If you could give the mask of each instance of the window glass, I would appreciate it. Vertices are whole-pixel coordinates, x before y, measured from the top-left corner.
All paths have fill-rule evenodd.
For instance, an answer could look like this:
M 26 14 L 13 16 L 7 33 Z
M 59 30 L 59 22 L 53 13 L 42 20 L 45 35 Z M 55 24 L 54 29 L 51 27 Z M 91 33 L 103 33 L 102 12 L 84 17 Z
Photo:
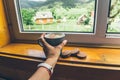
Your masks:
M 18 16 L 21 18 L 19 18 L 22 24 L 22 26 L 20 26 L 21 31 L 39 31 L 37 32 L 46 31 L 55 31 L 72 32 L 94 32 L 94 23 L 95 16 L 94 18 L 95 10 L 95 5 L 96 1 L 94 0 L 19 0 L 19 6 L 17 7 L 21 8 L 17 10 L 20 10 L 20 15 L 22 16 Z
M 108 28 L 107 32 L 110 33 L 120 33 L 120 0 L 111 0 L 110 13 L 109 11 L 110 14 L 109 15 Z

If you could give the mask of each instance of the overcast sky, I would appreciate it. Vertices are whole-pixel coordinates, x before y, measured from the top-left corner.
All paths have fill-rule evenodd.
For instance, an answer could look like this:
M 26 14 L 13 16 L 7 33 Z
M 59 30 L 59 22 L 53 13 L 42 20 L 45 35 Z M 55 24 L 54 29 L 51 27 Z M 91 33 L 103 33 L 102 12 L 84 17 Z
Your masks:
M 44 2 L 48 0 L 27 0 L 30 1 L 43 1 Z

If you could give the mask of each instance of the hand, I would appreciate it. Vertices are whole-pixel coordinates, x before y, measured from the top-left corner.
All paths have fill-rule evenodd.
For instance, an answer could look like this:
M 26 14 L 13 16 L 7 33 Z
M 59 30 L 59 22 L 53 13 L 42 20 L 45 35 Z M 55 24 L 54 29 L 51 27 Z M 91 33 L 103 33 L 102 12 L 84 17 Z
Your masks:
M 41 41 L 43 45 L 43 49 L 45 53 L 47 58 L 51 58 L 58 59 L 60 55 L 61 51 L 62 48 L 66 45 L 67 41 L 68 40 L 65 40 L 60 44 L 57 46 L 52 46 L 46 42 L 44 38 L 45 34 L 42 34 L 41 37 Z
M 45 34 L 42 34 L 40 40 L 41 41 L 43 46 L 42 46 L 47 58 L 45 62 L 43 62 L 51 66 L 52 66 L 53 70 L 55 66 L 59 57 L 61 50 L 67 42 L 67 40 L 65 40 L 60 44 L 57 46 L 52 46 L 46 42 L 44 38 Z M 47 70 L 45 69 L 47 68 L 41 67 L 39 68 L 38 69 L 32 76 L 32 77 L 29 78 L 29 80 L 49 80 L 50 77 Z

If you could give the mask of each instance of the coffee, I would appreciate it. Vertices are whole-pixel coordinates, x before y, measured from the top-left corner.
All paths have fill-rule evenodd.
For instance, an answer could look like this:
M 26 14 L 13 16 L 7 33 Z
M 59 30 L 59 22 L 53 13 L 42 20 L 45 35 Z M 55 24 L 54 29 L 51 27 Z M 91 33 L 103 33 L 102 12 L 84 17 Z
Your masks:
M 50 34 L 46 34 L 45 37 L 46 38 L 52 38 L 50 39 L 56 38 L 60 38 L 66 36 L 64 34 L 60 33 L 48 33 Z

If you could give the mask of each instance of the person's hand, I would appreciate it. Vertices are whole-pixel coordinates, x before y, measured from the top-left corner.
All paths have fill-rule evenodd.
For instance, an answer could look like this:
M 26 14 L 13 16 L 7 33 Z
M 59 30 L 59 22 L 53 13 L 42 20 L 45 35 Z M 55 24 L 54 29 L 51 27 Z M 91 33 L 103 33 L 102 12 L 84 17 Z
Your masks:
M 51 58 L 58 59 L 60 55 L 61 51 L 61 50 L 64 46 L 65 44 L 66 46 L 67 40 L 65 40 L 60 44 L 57 46 L 52 46 L 46 42 L 44 38 L 45 34 L 42 34 L 41 37 L 41 41 L 43 45 L 43 49 L 45 53 L 47 58 Z

